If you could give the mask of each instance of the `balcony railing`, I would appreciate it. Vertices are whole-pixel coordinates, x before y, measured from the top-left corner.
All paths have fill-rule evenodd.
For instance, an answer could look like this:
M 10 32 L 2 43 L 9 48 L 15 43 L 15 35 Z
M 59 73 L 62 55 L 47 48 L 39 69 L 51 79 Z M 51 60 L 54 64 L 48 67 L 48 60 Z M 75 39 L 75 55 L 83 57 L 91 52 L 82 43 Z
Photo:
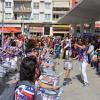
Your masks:
M 31 2 L 33 0 L 13 0 L 16 2 Z
M 30 8 L 14 8 L 14 12 L 22 13 L 26 13 L 27 11 L 27 13 L 32 12 L 32 9 Z

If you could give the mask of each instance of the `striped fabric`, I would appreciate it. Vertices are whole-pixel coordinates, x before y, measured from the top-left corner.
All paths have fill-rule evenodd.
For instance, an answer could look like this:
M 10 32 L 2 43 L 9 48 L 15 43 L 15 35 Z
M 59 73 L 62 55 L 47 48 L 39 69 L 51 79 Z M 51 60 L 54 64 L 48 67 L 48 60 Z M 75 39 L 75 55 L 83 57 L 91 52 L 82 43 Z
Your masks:
M 52 95 L 42 94 L 43 100 L 57 100 L 57 96 L 56 95 Z
M 15 92 L 15 100 L 33 100 L 33 98 L 35 90 L 31 87 L 25 86 L 26 85 L 22 85 L 18 87 Z

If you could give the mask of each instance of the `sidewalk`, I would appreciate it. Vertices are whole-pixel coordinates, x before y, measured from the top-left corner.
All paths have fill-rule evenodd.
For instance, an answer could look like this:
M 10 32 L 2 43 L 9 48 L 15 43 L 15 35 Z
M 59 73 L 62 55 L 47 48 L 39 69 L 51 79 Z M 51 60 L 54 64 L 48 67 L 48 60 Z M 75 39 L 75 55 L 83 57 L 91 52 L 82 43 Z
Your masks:
M 61 99 L 59 100 L 100 100 L 100 76 L 96 75 L 96 73 L 94 69 L 89 66 L 87 67 L 87 71 L 89 83 L 89 86 L 87 87 L 83 87 L 83 85 L 80 81 L 79 79 L 80 79 L 79 63 L 78 61 L 74 61 L 73 64 L 74 65 L 73 68 L 71 75 L 72 79 L 72 84 L 67 85 L 62 88 L 64 88 L 64 92 L 61 96 Z M 59 59 L 56 60 L 59 62 L 60 62 L 60 64 L 57 69 L 58 72 L 61 73 L 59 72 L 63 71 L 63 60 Z M 62 75 L 61 81 L 63 80 L 63 76 Z

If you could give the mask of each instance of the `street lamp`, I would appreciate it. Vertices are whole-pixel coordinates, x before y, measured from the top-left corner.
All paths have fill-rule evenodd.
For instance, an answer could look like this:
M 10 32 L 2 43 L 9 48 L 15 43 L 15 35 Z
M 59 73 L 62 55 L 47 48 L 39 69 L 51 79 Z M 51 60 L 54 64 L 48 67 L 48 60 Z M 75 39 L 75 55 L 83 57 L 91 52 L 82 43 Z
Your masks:
M 1 30 L 2 36 L 2 47 L 3 49 L 3 45 L 4 39 L 3 41 L 4 37 L 4 31 L 3 33 L 4 22 L 4 4 L 5 0 L 1 0 L 2 4 L 2 32 Z

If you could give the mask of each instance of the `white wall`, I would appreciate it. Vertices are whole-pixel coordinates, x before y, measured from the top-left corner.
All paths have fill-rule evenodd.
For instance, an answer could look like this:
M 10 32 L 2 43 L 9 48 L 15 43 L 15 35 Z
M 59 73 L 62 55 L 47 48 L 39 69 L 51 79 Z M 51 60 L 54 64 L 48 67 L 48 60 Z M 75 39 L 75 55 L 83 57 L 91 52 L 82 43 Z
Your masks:
M 52 0 L 45 0 L 45 2 L 50 2 L 51 4 L 50 9 L 46 9 L 45 7 L 45 14 L 50 14 L 51 15 L 50 22 L 52 22 L 52 18 L 53 14 L 52 16 L 53 12 L 53 4 Z
M 32 8 L 32 11 L 31 18 L 35 19 L 34 18 L 33 14 L 36 13 L 40 14 L 39 15 L 39 20 L 37 21 L 42 22 L 52 22 L 52 0 L 32 0 L 32 6 L 31 4 Z M 33 6 L 34 2 L 39 2 L 39 9 L 34 9 Z M 51 5 L 50 9 L 46 9 L 45 6 L 46 1 L 47 2 L 50 2 L 51 4 Z M 45 18 L 45 14 L 50 14 L 51 16 L 50 20 L 46 21 Z M 40 2 L 40 1 L 44 1 L 45 2 Z M 35 20 L 34 19 L 34 21 L 35 21 Z
M 42 23 L 43 22 L 52 22 L 52 7 L 53 9 L 52 5 L 53 7 L 52 0 L 32 0 L 31 4 L 29 3 L 27 3 L 25 7 L 27 7 L 32 8 L 32 13 L 30 13 L 31 15 L 31 20 L 28 20 L 28 22 L 35 22 L 33 19 L 34 18 L 33 13 L 39 13 L 39 18 L 38 22 L 37 20 L 36 22 Z M 11 8 L 6 8 L 4 5 L 5 9 L 4 8 L 6 14 L 7 13 L 11 13 L 11 19 L 7 19 L 4 21 L 9 23 L 9 22 L 9 20 L 11 24 L 11 20 L 14 21 L 13 18 L 14 20 L 14 11 L 13 13 L 14 8 L 17 8 L 18 7 L 19 9 L 20 5 L 16 3 L 15 4 L 14 6 L 14 0 L 5 0 L 5 2 L 11 2 L 12 3 Z M 40 8 L 36 10 L 37 9 L 33 9 L 33 4 L 35 2 L 39 2 L 39 4 Z M 46 9 L 45 6 L 45 2 L 50 2 L 51 4 L 51 5 L 50 9 Z M 45 14 L 50 14 L 51 16 L 50 20 L 48 20 L 46 21 L 45 18 Z M 0 9 L 1 11 L 2 6 L 0 2 Z M 19 23 L 20 23 L 20 20 L 17 21 L 18 20 L 15 20 Z M 1 16 L 2 17 L 0 12 L 0 20 L 1 18 L 2 20 Z M 41 5 L 41 2 L 40 1 L 44 1 Z M 42 13 L 39 12 L 44 12 Z M 21 13 L 20 14 L 21 16 Z M 25 22 L 26 22 L 26 21 L 25 20 Z M 0 1 L 1 2 L 1 0 Z M 9 25 L 10 25 L 10 24 L 9 24 Z
M 53 27 L 50 27 L 50 36 L 53 36 Z
M 11 19 L 13 19 L 13 7 L 14 5 L 13 0 L 5 0 L 5 2 L 11 2 L 11 8 L 7 8 L 5 7 L 4 11 L 5 9 L 5 13 L 11 13 Z
M 71 0 L 53 0 L 53 7 L 69 7 L 69 3 L 70 5 L 69 1 Z
M 0 22 L 2 19 L 2 4 L 1 0 L 0 1 Z

